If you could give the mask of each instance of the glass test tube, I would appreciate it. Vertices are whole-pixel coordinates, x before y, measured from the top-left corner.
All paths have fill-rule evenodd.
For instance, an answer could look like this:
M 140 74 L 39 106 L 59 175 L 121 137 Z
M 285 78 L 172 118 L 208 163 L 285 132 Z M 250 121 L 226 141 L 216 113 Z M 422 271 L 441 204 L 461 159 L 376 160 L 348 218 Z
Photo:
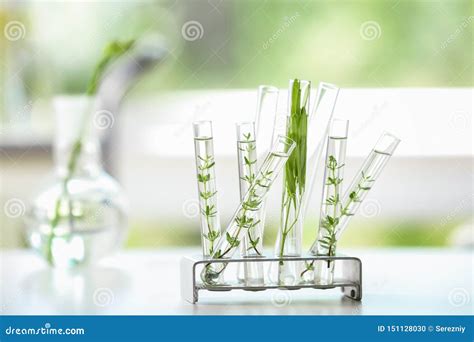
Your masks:
M 290 139 L 284 136 L 279 136 L 274 143 L 270 151 L 259 170 L 254 182 L 250 187 L 243 200 L 239 205 L 223 236 L 218 241 L 212 256 L 213 259 L 226 259 L 231 258 L 239 246 L 244 235 L 248 229 L 252 229 L 259 224 L 258 216 L 261 211 L 263 202 L 274 181 L 292 153 L 295 147 L 295 143 Z M 201 274 L 201 279 L 208 284 L 214 284 L 226 267 L 226 263 L 213 263 L 206 265 Z
M 257 163 L 257 151 L 254 122 L 236 123 L 237 135 L 237 148 L 239 172 L 239 178 L 240 200 L 243 201 L 247 192 L 255 180 L 258 172 Z M 263 256 L 263 248 L 264 210 L 262 206 L 262 210 L 258 211 L 255 216 L 257 224 L 247 230 L 243 237 L 240 246 L 242 257 L 259 257 Z M 248 262 L 243 265 L 244 270 L 243 275 L 243 279 L 239 279 L 240 282 L 244 282 L 247 286 L 262 285 L 264 281 L 263 270 L 263 264 Z M 241 277 L 239 268 L 238 276 Z
M 255 119 L 256 131 L 256 138 L 258 149 L 258 159 L 259 166 L 270 149 L 275 138 L 277 137 L 270 128 L 275 122 L 279 93 L 279 89 L 273 86 L 267 85 L 261 85 L 258 87 L 257 106 Z
M 325 239 L 322 243 L 318 237 L 311 249 L 311 253 L 318 255 L 335 255 L 337 243 L 342 233 L 347 226 L 350 220 L 356 213 L 358 209 L 384 168 L 400 141 L 398 138 L 388 133 L 384 133 L 379 139 L 371 152 L 354 178 L 352 183 L 342 199 L 337 221 L 329 239 Z M 315 267 L 314 280 L 316 284 L 328 285 L 333 283 L 334 267 L 334 262 L 318 262 Z
M 308 128 L 308 133 L 307 184 L 307 190 L 303 202 L 305 214 L 307 212 L 316 180 L 322 178 L 322 172 L 318 171 L 319 163 L 322 154 L 326 145 L 329 128 L 333 115 L 339 92 L 339 88 L 335 85 L 323 82 L 320 82 L 317 89 L 316 98 L 313 111 L 309 119 Z
M 255 127 L 256 131 L 254 135 L 258 149 L 256 158 L 257 162 L 255 166 L 258 171 L 265 156 L 269 151 L 276 136 L 273 131 L 269 127 L 270 124 L 275 124 L 279 92 L 279 89 L 273 86 L 267 85 L 261 85 L 258 87 L 257 102 L 257 106 L 255 116 Z M 249 267 L 253 267 L 253 265 L 258 265 L 258 267 L 263 267 L 262 263 L 254 264 L 239 264 L 237 266 L 237 278 L 239 283 L 250 283 L 252 278 L 259 279 L 263 279 L 263 276 L 253 277 L 246 271 L 250 271 Z M 260 220 L 260 224 L 262 231 L 262 236 L 265 223 L 265 216 L 266 212 L 265 207 L 265 202 L 262 205 Z M 241 255 L 245 256 L 246 254 L 244 250 L 246 245 L 249 244 L 245 242 L 248 238 L 244 237 L 244 241 L 241 245 Z M 241 192 L 241 199 L 246 194 Z M 254 272 L 259 273 L 259 271 Z
M 215 252 L 215 245 L 221 234 L 220 222 L 217 201 L 217 190 L 215 174 L 215 166 L 212 127 L 211 121 L 199 121 L 193 123 L 195 151 L 195 156 L 200 213 L 201 237 L 203 252 L 203 257 L 209 257 Z
M 344 175 L 348 129 L 349 122 L 346 120 L 334 119 L 331 123 L 327 143 L 323 188 L 323 198 L 322 196 L 317 242 L 313 245 L 317 250 L 311 250 L 310 253 L 319 255 L 330 256 L 335 256 L 336 238 L 336 229 L 339 221 L 342 205 L 342 190 Z M 310 282 L 314 279 L 331 279 L 327 281 L 332 283 L 332 278 L 334 263 L 323 261 L 313 261 L 305 264 L 305 269 L 301 272 L 301 277 L 304 282 Z M 330 273 L 326 276 L 320 275 L 326 272 Z M 316 274 L 311 273 L 314 268 Z
M 306 185 L 307 129 L 307 122 L 309 111 L 309 101 L 311 85 L 309 81 L 295 79 L 290 81 L 289 88 L 288 113 L 286 135 L 296 143 L 295 151 L 289 159 L 285 166 L 283 185 L 280 228 L 278 234 L 274 253 L 278 256 L 300 256 L 302 247 L 303 214 L 302 203 Z
M 342 191 L 346 153 L 347 138 L 349 121 L 336 119 L 332 121 L 327 144 L 324 179 L 323 190 L 323 196 L 321 204 L 320 217 L 317 243 L 319 247 L 312 251 L 312 254 L 334 256 L 335 252 L 332 247 L 331 241 L 335 240 L 336 228 L 338 224 L 342 207 Z
M 375 145 L 373 149 L 368 156 L 346 192 L 342 201 L 343 205 L 341 211 L 341 218 L 336 230 L 336 238 L 338 239 L 346 228 L 350 220 L 357 212 L 361 204 L 366 197 L 399 144 L 400 139 L 388 132 L 384 132 Z
M 309 110 L 311 87 L 311 83 L 308 81 L 295 79 L 290 80 L 288 94 L 288 107 L 286 129 L 286 135 L 296 142 L 295 150 L 285 166 L 283 181 L 283 185 L 281 211 L 281 218 L 275 248 L 275 255 L 278 257 L 293 257 L 300 256 L 302 252 L 302 237 L 304 218 L 303 200 L 306 188 L 307 137 L 307 133 Z M 298 272 L 295 266 L 297 263 L 279 261 L 277 269 L 277 284 L 284 284 L 293 283 L 296 278 Z

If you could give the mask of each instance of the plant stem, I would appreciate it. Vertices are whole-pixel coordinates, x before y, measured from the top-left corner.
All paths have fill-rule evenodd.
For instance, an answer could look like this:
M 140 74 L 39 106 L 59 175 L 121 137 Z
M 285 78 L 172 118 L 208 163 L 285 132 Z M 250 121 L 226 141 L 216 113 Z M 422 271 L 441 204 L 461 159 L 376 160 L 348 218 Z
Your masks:
M 68 184 L 73 175 L 76 170 L 78 160 L 82 150 L 82 140 L 86 129 L 88 117 L 82 124 L 79 136 L 77 138 L 74 143 L 69 157 L 67 171 L 66 175 L 63 180 L 63 194 L 56 199 L 53 216 L 50 221 L 50 230 L 47 242 L 46 258 L 49 264 L 53 265 L 52 245 L 55 235 L 55 230 L 60 221 L 61 215 L 60 211 L 62 196 L 68 199 L 69 205 L 68 215 L 71 226 L 74 226 L 74 218 L 72 212 L 72 204 L 69 197 Z M 102 57 L 94 70 L 93 75 L 89 82 L 86 93 L 89 96 L 94 96 L 105 72 L 108 68 L 110 64 L 116 60 L 132 48 L 134 41 L 130 40 L 131 41 L 121 42 L 115 41 L 108 44 L 105 48 Z
M 211 236 L 211 231 L 212 233 L 210 219 L 209 215 L 206 215 L 206 219 L 208 234 L 208 236 Z M 213 244 L 214 240 L 210 240 L 211 243 L 209 253 L 212 254 L 213 250 Z M 204 192 L 207 192 L 207 181 L 203 183 Z M 203 200 L 205 200 L 205 206 L 208 207 L 208 199 L 207 197 Z M 206 174 L 210 176 L 209 172 Z
M 352 214 L 348 212 L 349 207 L 355 202 L 359 201 L 360 195 L 365 191 L 369 191 L 371 183 L 375 181 L 370 176 L 366 176 L 362 171 L 362 176 L 361 180 L 357 185 L 357 189 L 349 194 L 346 204 L 342 208 L 342 203 L 338 202 L 341 207 L 341 211 L 338 217 L 335 213 L 333 223 L 335 224 L 329 225 L 330 229 L 329 234 L 330 234 L 330 238 L 324 241 L 328 241 L 327 248 L 328 249 L 327 256 L 335 256 L 336 245 L 337 239 L 336 240 L 337 229 L 342 218 L 346 216 L 352 216 Z M 311 270 L 313 266 L 315 261 L 312 261 L 301 274 L 302 277 L 307 271 Z M 328 260 L 328 267 L 330 267 L 330 260 Z
M 244 134 L 244 142 L 246 146 L 244 150 L 240 145 L 239 147 L 240 151 L 245 153 L 243 160 L 247 169 L 247 175 L 243 179 L 247 184 L 247 190 L 251 187 L 256 178 L 256 175 L 254 171 L 254 166 L 258 160 L 252 158 L 252 152 L 256 150 L 255 142 L 251 142 L 253 138 L 251 133 L 247 133 L 249 134 Z M 254 250 L 257 254 L 257 255 L 261 256 L 262 254 L 257 248 L 257 242 L 253 239 L 251 230 L 250 229 L 246 232 L 251 246 L 250 248 Z M 246 196 L 243 193 L 242 196 Z
M 210 242 L 209 255 L 212 255 L 214 251 L 214 244 L 215 240 L 219 237 L 220 233 L 217 231 L 215 231 L 210 219 L 215 216 L 217 212 L 215 206 L 210 204 L 210 199 L 217 195 L 217 191 L 211 192 L 213 190 L 208 189 L 208 184 L 211 180 L 211 171 L 215 164 L 214 159 L 212 155 L 207 155 L 203 157 L 197 155 L 198 159 L 202 164 L 198 166 L 198 181 L 203 184 L 203 191 L 199 192 L 199 196 L 204 200 L 205 209 L 201 209 L 202 213 L 205 217 L 208 234 L 203 236 Z
M 241 242 L 237 240 L 239 236 L 241 231 L 244 227 L 249 230 L 260 222 L 253 223 L 253 219 L 251 218 L 247 221 L 246 213 L 247 213 L 249 206 L 252 207 L 256 205 L 252 203 L 252 198 L 256 197 L 255 191 L 250 189 L 250 195 L 246 202 L 244 202 L 242 213 L 240 216 L 236 217 L 235 221 L 238 223 L 238 228 L 233 236 L 227 240 L 232 241 L 223 253 L 219 253 L 218 258 L 222 258 L 226 255 L 235 247 Z M 217 272 L 215 272 L 215 276 L 219 276 L 225 269 L 225 267 Z M 204 267 L 208 268 L 211 264 L 208 264 Z M 246 222 L 248 222 L 246 228 Z
M 331 256 L 335 255 L 335 242 L 336 244 L 335 232 L 336 228 L 340 221 L 341 216 L 338 216 L 337 210 L 340 205 L 340 200 L 339 187 L 343 180 L 344 179 L 338 177 L 336 171 L 345 165 L 338 165 L 338 162 L 334 155 L 329 155 L 326 164 L 326 168 L 329 172 L 328 176 L 325 180 L 325 185 L 329 187 L 333 186 L 333 196 L 326 199 L 326 202 L 322 205 L 332 206 L 333 212 L 332 218 L 331 216 L 322 217 L 321 220 L 322 220 L 320 229 L 324 229 L 327 233 L 327 235 L 320 238 L 319 242 L 329 247 L 328 248 L 327 256 Z M 301 278 L 306 272 L 313 269 L 314 259 L 310 264 L 306 264 L 306 269 L 300 274 Z M 327 260 L 328 267 L 329 269 L 331 260 Z

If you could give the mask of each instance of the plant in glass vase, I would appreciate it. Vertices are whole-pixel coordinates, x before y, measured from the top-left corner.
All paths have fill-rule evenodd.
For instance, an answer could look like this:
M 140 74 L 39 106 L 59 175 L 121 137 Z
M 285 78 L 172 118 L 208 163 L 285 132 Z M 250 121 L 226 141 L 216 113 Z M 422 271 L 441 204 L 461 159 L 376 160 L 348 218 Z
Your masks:
M 55 150 L 56 170 L 54 180 L 34 200 L 26 218 L 26 222 L 30 244 L 43 255 L 50 265 L 72 266 L 87 263 L 104 255 L 116 248 L 123 239 L 126 221 L 126 200 L 118 183 L 103 171 L 100 161 L 99 144 L 97 133 L 91 126 L 92 119 L 91 114 L 97 106 L 95 99 L 102 77 L 112 63 L 132 48 L 134 41 L 112 42 L 106 46 L 102 57 L 97 65 L 89 82 L 85 96 L 63 96 L 55 100 L 57 119 Z

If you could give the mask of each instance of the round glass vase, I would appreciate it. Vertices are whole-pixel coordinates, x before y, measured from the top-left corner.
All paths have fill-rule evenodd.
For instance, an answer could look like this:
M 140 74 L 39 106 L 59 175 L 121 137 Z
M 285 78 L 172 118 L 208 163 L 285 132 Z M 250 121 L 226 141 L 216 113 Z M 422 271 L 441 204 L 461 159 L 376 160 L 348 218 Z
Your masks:
M 102 169 L 98 134 L 103 125 L 93 125 L 94 99 L 83 96 L 64 96 L 53 99 L 56 116 L 56 130 L 54 146 L 55 167 L 53 175 L 29 205 L 27 214 L 25 217 L 28 240 L 32 248 L 41 254 L 50 265 L 60 267 L 72 267 L 94 263 L 118 249 L 125 241 L 127 222 L 127 200 L 119 184 Z

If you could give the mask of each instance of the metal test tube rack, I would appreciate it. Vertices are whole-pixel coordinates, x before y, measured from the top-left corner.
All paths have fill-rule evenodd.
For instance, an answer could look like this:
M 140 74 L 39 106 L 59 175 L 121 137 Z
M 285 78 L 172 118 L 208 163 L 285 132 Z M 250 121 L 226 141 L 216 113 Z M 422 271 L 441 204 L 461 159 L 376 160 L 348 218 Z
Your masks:
M 342 293 L 347 297 L 353 300 L 360 301 L 362 298 L 362 263 L 359 258 L 342 255 L 332 256 L 334 257 L 305 255 L 300 257 L 284 257 L 280 258 L 270 257 L 266 257 L 231 259 L 205 259 L 199 256 L 193 257 L 183 257 L 180 264 L 181 272 L 181 295 L 183 299 L 193 304 L 197 303 L 199 298 L 199 291 L 230 291 L 234 290 L 257 291 L 262 291 L 271 289 L 294 290 L 304 289 L 308 288 L 313 289 L 327 289 L 340 288 Z M 311 283 L 300 283 L 293 285 L 281 285 L 266 281 L 264 285 L 252 286 L 247 286 L 236 281 L 217 285 L 209 285 L 202 282 L 200 278 L 200 271 L 206 264 L 213 263 L 227 263 L 225 264 L 254 262 L 263 263 L 282 262 L 295 262 L 330 261 L 335 262 L 335 268 L 341 271 L 336 276 L 332 284 L 328 285 L 322 285 Z

